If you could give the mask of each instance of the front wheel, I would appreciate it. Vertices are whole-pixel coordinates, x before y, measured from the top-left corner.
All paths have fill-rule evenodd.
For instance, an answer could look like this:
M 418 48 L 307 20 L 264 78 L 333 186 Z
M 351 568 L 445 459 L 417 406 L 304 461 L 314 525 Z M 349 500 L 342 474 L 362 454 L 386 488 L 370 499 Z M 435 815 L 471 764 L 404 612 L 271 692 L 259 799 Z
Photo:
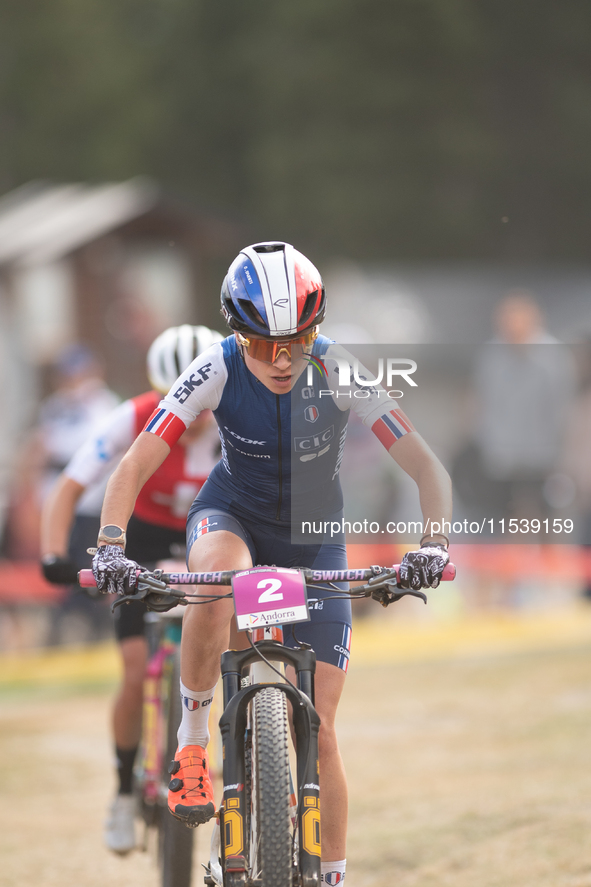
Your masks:
M 259 881 L 262 887 L 291 887 L 293 854 L 290 812 L 290 778 L 288 740 L 288 720 L 285 694 L 276 688 L 268 687 L 255 694 L 252 705 L 252 732 L 249 865 L 252 880 Z

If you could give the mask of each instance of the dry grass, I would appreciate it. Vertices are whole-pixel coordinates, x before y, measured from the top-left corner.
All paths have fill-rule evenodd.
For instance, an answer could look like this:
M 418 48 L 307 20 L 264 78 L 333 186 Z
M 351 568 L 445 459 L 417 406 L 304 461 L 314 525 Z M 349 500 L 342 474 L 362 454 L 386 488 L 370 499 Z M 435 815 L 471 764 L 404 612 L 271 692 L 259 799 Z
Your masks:
M 591 887 L 591 653 L 585 647 L 468 659 L 352 666 L 340 714 L 339 729 L 350 782 L 351 809 L 347 883 L 352 887 L 575 887 Z M 120 860 L 102 849 L 101 824 L 113 787 L 108 729 L 110 691 L 98 688 L 91 692 L 51 685 L 39 691 L 25 690 L 0 696 L 0 778 L 2 801 L 0 812 L 0 881 L 7 887 L 104 887 L 157 887 L 152 855 L 137 853 Z M 206 853 L 207 836 L 197 831 L 201 852 Z

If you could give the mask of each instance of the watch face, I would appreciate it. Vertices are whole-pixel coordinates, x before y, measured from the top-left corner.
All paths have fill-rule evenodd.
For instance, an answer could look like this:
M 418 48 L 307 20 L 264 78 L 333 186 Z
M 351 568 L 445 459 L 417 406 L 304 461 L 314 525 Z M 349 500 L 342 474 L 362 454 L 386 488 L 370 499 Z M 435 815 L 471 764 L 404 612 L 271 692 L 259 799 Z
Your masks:
M 116 538 L 120 537 L 123 533 L 122 529 L 115 525 L 107 525 L 103 527 L 102 532 L 103 535 L 109 538 Z

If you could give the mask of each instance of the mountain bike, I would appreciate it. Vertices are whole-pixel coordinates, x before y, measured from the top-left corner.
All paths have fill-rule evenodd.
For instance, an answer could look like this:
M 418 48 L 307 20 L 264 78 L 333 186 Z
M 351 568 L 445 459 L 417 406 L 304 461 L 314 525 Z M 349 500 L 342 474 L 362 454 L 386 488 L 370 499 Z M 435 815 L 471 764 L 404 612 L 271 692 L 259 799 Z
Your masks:
M 179 655 L 182 617 L 177 610 L 165 613 L 148 612 L 146 616 L 149 658 L 144 681 L 144 697 L 140 751 L 134 773 L 134 791 L 136 795 L 138 811 L 146 826 L 145 849 L 149 830 L 154 829 L 157 835 L 157 855 L 160 874 L 160 887 L 190 887 L 191 879 L 194 833 L 169 814 L 167 808 L 167 797 L 169 777 L 167 768 L 175 753 L 177 745 L 177 732 L 181 718 L 181 702 L 179 693 L 180 663 Z
M 248 570 L 193 573 L 138 572 L 136 588 L 120 600 L 144 600 L 148 609 L 159 610 L 233 597 L 238 631 L 246 631 L 250 646 L 243 651 L 227 650 L 221 657 L 224 709 L 219 722 L 223 746 L 223 797 L 217 814 L 218 826 L 213 833 L 209 863 L 205 868 L 205 884 L 214 887 L 319 887 L 321 855 L 318 738 L 320 719 L 314 707 L 315 652 L 305 643 L 294 649 L 284 645 L 281 625 L 309 620 L 308 590 L 331 588 L 333 597 L 372 598 L 386 607 L 408 595 L 428 601 L 423 591 L 399 588 L 399 567 L 373 566 L 365 569 L 325 570 L 254 567 Z M 229 594 L 198 593 L 186 586 L 233 586 Z M 290 768 L 290 724 L 294 735 L 295 781 Z M 91 571 L 81 571 L 80 584 L 95 584 Z M 455 578 L 455 566 L 448 564 L 442 578 L 447 580 Z M 337 583 L 364 582 L 348 591 Z M 295 672 L 295 683 L 288 677 L 286 665 Z

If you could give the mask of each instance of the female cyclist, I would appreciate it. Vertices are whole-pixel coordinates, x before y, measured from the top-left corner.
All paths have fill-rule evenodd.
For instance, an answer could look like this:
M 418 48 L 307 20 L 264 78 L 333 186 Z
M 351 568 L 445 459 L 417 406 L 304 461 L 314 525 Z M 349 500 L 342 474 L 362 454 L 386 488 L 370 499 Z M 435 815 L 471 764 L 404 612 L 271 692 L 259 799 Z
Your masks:
M 256 564 L 336 568 L 346 567 L 345 539 L 341 536 L 316 537 L 309 543 L 291 541 L 294 518 L 317 515 L 328 520 L 343 513 L 338 473 L 349 408 L 355 409 L 388 450 L 391 456 L 418 484 L 424 522 L 451 518 L 451 485 L 445 469 L 394 402 L 377 387 L 368 387 L 369 397 L 347 399 L 320 395 L 320 390 L 332 388 L 323 377 L 304 372 L 311 357 L 321 359 L 331 379 L 337 364 L 330 356 L 331 342 L 317 333 L 325 313 L 325 290 L 317 268 L 289 244 L 269 241 L 245 248 L 231 265 L 221 288 L 222 312 L 233 334 L 201 355 L 173 385 L 112 477 L 104 501 L 99 547 L 93 566 L 99 589 L 123 592 L 126 580 L 135 574 L 136 564 L 124 556 L 125 528 L 139 490 L 168 454 L 170 447 L 203 409 L 212 409 L 222 439 L 222 458 L 192 505 L 187 522 L 188 566 L 193 571 L 244 569 Z M 218 678 L 220 655 L 227 646 L 232 603 L 228 600 L 186 609 L 181 652 L 181 686 L 183 717 L 178 736 L 179 746 L 172 769 L 176 791 L 169 791 L 169 810 L 190 825 L 207 821 L 215 812 L 207 755 L 209 705 Z M 316 707 L 320 716 L 319 763 L 322 804 L 322 872 L 344 875 L 348 788 L 335 732 L 335 715 L 344 684 L 351 637 L 351 610 L 346 600 L 326 600 L 320 592 L 311 609 L 311 621 L 297 627 L 298 638 L 311 644 L 317 655 Z M 445 536 L 421 539 L 421 550 L 404 555 L 402 575 L 414 587 L 436 586 L 448 559 Z M 296 643 L 288 629 L 285 643 Z M 318 433 L 310 434 L 311 418 Z

